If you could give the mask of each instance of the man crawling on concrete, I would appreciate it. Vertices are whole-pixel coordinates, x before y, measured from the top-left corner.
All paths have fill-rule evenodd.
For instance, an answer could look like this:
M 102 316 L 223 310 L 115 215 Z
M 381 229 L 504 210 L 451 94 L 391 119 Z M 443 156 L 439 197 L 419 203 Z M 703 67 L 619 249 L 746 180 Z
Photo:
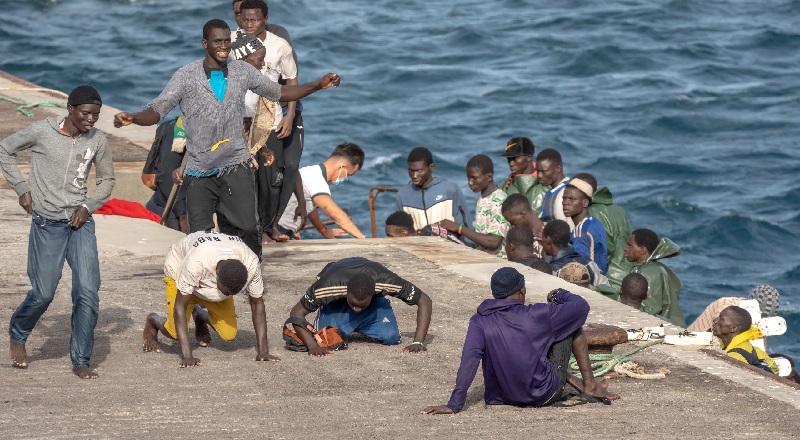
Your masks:
M 429 296 L 379 263 L 360 257 L 341 259 L 329 264 L 318 274 L 316 282 L 309 287 L 305 294 L 290 312 L 290 317 L 304 320 L 307 315 L 319 309 L 316 329 L 328 326 L 339 328 L 347 335 L 355 332 L 378 341 L 386 345 L 398 345 L 401 337 L 397 321 L 387 296 L 398 298 L 407 304 L 417 306 L 417 325 L 413 342 L 401 350 L 405 352 L 417 353 L 428 350 L 424 342 L 430 323 L 432 311 L 432 302 Z M 324 356 L 330 353 L 329 349 L 318 345 L 312 333 L 301 325 L 293 324 L 296 333 L 307 348 L 309 356 Z
M 609 404 L 620 396 L 606 391 L 607 384 L 596 381 L 592 374 L 586 338 L 581 331 L 590 309 L 589 304 L 579 296 L 562 289 L 553 290 L 548 294 L 547 303 L 525 305 L 525 279 L 515 268 L 505 267 L 496 271 L 491 278 L 492 299 L 485 299 L 470 320 L 456 381 L 456 386 L 447 405 L 423 408 L 423 414 L 452 414 L 461 411 L 465 405 L 467 393 L 477 371 L 478 365 L 482 361 L 485 388 L 484 398 L 487 405 L 545 406 L 561 400 L 567 382 L 579 391 L 587 401 L 598 401 Z M 566 370 L 571 352 L 575 355 L 583 380 L 579 379 Z
M 265 306 L 262 298 L 264 289 L 259 259 L 239 237 L 213 232 L 195 232 L 173 244 L 167 255 L 164 268 L 165 273 L 167 316 L 163 317 L 153 313 L 147 315 L 142 337 L 142 347 L 144 352 L 160 352 L 157 336 L 159 331 L 165 336 L 179 341 L 181 349 L 181 368 L 203 365 L 201 361 L 193 356 L 189 341 L 187 316 L 191 313 L 195 324 L 195 337 L 201 348 L 210 344 L 211 336 L 208 326 L 212 326 L 223 340 L 232 341 L 237 333 L 237 317 L 234 302 L 234 295 L 245 290 L 249 297 L 257 344 L 257 361 L 280 361 L 280 359 L 269 354 Z

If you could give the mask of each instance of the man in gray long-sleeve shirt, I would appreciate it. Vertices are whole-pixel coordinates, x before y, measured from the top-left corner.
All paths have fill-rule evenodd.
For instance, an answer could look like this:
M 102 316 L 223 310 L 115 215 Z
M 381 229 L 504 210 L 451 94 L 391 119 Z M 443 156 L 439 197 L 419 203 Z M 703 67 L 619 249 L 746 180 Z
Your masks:
M 180 106 L 187 135 L 187 149 L 189 156 L 184 176 L 175 176 L 180 183 L 185 176 L 189 232 L 209 230 L 214 227 L 212 216 L 216 211 L 226 220 L 220 223 L 221 232 L 240 237 L 257 255 L 261 255 L 260 229 L 256 209 L 255 182 L 242 132 L 245 108 L 244 95 L 249 90 L 274 101 L 295 101 L 320 89 L 338 86 L 340 81 L 338 75 L 330 73 L 318 81 L 296 86 L 281 86 L 271 81 L 252 66 L 241 60 L 228 61 L 231 46 L 230 29 L 223 20 L 213 19 L 206 23 L 203 29 L 203 45 L 206 50 L 205 58 L 178 69 L 162 93 L 141 112 L 130 114 L 123 112 L 115 115 L 115 127 L 133 124 L 146 126 L 156 124 L 176 106 Z
M 28 362 L 25 344 L 30 333 L 53 299 L 66 260 L 72 270 L 72 336 L 70 342 L 70 354 L 75 374 L 85 379 L 98 377 L 89 367 L 99 307 L 100 274 L 94 222 L 91 213 L 101 207 L 109 198 L 115 183 L 111 151 L 103 133 L 93 128 L 103 103 L 96 90 L 89 86 L 78 86 L 70 94 L 67 102 L 68 116 L 39 121 L 0 141 L 0 165 L 7 182 L 19 196 L 19 203 L 26 212 L 32 215 L 28 254 L 28 273 L 32 288 L 14 313 L 9 326 L 11 359 L 16 368 L 27 368 Z M 18 168 L 16 153 L 30 148 L 32 152 L 29 182 L 24 180 Z M 87 197 L 87 177 L 93 162 L 96 166 L 96 188 L 92 197 Z

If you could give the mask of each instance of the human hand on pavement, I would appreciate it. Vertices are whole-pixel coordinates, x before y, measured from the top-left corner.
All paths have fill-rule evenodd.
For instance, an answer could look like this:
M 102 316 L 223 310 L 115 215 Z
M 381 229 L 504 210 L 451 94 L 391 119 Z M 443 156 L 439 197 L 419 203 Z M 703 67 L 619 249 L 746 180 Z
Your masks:
M 428 406 L 422 410 L 422 414 L 454 414 L 453 410 L 446 406 Z
M 326 239 L 334 239 L 338 237 L 347 237 L 349 234 L 343 230 L 339 228 L 328 228 L 323 235 L 324 235 Z
M 419 343 L 413 343 L 401 349 L 401 352 L 417 353 L 421 353 L 422 352 L 427 351 L 427 347 L 423 344 Z
M 181 359 L 180 368 L 186 368 L 196 366 L 201 366 L 203 365 L 199 358 L 191 357 L 186 358 L 182 357 Z
M 333 353 L 333 351 L 326 347 L 322 347 L 318 345 L 316 347 L 312 347 L 308 349 L 308 354 L 312 356 L 318 357 L 322 357 Z

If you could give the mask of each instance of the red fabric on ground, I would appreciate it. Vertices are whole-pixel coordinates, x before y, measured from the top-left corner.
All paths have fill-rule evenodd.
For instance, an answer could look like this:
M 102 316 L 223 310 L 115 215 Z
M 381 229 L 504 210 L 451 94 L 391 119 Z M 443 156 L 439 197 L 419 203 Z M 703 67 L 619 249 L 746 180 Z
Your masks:
M 98 214 L 113 215 L 118 215 L 127 217 L 148 219 L 159 224 L 161 220 L 160 216 L 148 210 L 142 205 L 140 203 L 113 198 L 94 213 Z

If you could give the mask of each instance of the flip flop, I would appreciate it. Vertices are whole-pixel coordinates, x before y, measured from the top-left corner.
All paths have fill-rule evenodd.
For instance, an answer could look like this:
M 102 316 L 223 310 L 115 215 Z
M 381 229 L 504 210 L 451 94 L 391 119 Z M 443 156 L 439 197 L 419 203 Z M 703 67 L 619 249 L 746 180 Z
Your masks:
M 605 405 L 612 405 L 612 401 L 608 397 L 602 396 L 593 396 L 587 393 L 583 392 L 576 396 L 583 399 L 588 403 L 602 403 Z

